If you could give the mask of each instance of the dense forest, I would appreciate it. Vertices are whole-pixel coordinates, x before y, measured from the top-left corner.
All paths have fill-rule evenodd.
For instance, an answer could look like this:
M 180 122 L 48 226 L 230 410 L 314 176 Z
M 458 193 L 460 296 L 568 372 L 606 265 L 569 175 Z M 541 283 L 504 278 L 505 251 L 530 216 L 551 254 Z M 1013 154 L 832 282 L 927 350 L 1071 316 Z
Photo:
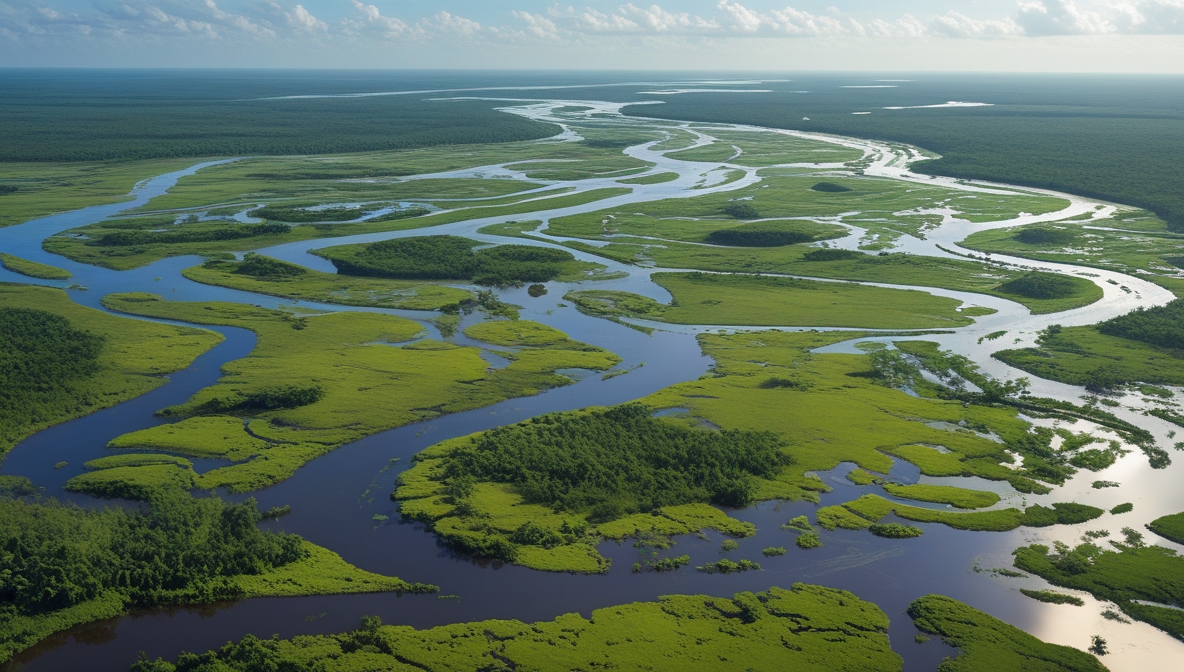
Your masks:
M 145 509 L 86 509 L 49 499 L 0 497 L 0 625 L 0 649 L 28 646 L 33 635 L 19 619 L 60 610 L 116 594 L 125 604 L 143 606 L 185 602 L 207 602 L 237 597 L 239 590 L 225 580 L 233 576 L 259 574 L 305 557 L 302 539 L 293 535 L 260 531 L 257 526 L 261 516 L 253 499 L 230 505 L 215 497 L 194 498 L 182 490 L 153 491 Z M 27 494 L 32 488 L 6 487 L 10 495 Z
M 0 308 L 0 444 L 11 443 L 29 427 L 69 414 L 71 409 L 91 403 L 71 383 L 92 375 L 99 369 L 98 359 L 103 345 L 102 337 L 75 328 L 64 318 L 46 311 L 20 308 Z
M 1098 331 L 1107 335 L 1121 337 L 1171 349 L 1184 350 L 1184 299 L 1177 299 L 1165 305 L 1147 309 L 1143 308 L 1098 324 Z
M 473 250 L 480 242 L 456 236 L 443 235 L 393 239 L 360 246 L 346 246 L 317 251 L 331 260 L 341 274 L 348 275 L 431 280 L 467 280 L 486 285 L 500 285 L 521 282 L 544 282 L 554 279 L 564 272 L 563 264 L 575 261 L 574 255 L 566 251 L 528 245 L 501 245 Z
M 790 459 L 782 450 L 782 443 L 772 433 L 740 431 L 706 431 L 652 416 L 652 410 L 642 404 L 630 404 L 609 409 L 544 415 L 523 423 L 490 430 L 454 452 L 447 461 L 446 472 L 453 484 L 477 481 L 515 484 L 528 502 L 550 505 L 560 510 L 589 511 L 592 522 L 611 520 L 628 513 L 653 510 L 658 507 L 708 501 L 731 506 L 744 506 L 752 502 L 756 486 L 753 477 L 773 478 Z
M 278 98 L 284 96 L 400 89 L 421 88 L 425 82 L 392 81 L 391 77 L 336 73 L 183 72 L 119 71 L 58 71 L 53 73 L 12 70 L 0 75 L 0 88 L 6 92 L 0 102 L 0 161 L 82 161 L 190 157 L 335 153 L 411 148 L 447 144 L 502 142 L 540 138 L 556 134 L 559 128 L 493 110 L 498 103 L 487 101 L 434 101 L 427 95 L 327 98 Z

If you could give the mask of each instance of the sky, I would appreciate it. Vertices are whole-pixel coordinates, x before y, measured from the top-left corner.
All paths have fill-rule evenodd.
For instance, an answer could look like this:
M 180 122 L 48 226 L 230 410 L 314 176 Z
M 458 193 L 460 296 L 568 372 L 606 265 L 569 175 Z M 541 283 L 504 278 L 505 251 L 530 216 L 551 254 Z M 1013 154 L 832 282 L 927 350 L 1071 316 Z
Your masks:
M 574 4 L 527 0 L 44 0 L 0 0 L 0 67 L 242 67 L 795 71 L 800 70 L 1079 72 L 1184 73 L 1184 0 L 825 0 L 665 0 L 659 4 L 590 1 Z

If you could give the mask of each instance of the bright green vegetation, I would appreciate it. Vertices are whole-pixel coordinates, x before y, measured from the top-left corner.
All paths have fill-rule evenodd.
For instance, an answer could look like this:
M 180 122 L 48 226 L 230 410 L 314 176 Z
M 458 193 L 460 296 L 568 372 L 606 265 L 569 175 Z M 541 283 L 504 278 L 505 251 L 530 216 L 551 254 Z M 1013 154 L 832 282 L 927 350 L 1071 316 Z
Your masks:
M 464 280 L 486 285 L 501 285 L 528 282 L 544 282 L 557 279 L 570 281 L 588 278 L 605 267 L 593 263 L 577 261 L 570 252 L 547 247 L 522 245 L 501 245 L 477 248 L 483 243 L 456 236 L 443 235 L 391 239 L 374 243 L 339 246 L 319 249 L 315 253 L 330 260 L 342 275 L 426 280 Z
M 1178 275 L 1184 247 L 1184 236 L 1169 231 L 1165 223 L 1144 211 L 1121 208 L 1112 218 L 1099 220 L 1063 220 L 1052 225 L 990 230 L 973 234 L 961 243 L 966 247 L 985 252 L 1006 254 L 1046 261 L 1067 263 L 1102 268 L 1139 276 L 1152 281 L 1180 295 L 1184 290 L 1184 282 Z
M 768 547 L 762 550 L 762 554 L 767 557 L 771 557 L 785 555 L 787 552 L 784 546 L 779 546 L 777 547 Z
M 816 326 L 897 329 L 914 329 L 963 326 L 973 321 L 956 312 L 962 301 L 931 295 L 921 291 L 884 288 L 847 283 L 822 282 L 784 278 L 693 273 L 656 273 L 651 278 L 673 294 L 672 304 L 668 306 L 647 298 L 620 292 L 592 290 L 570 292 L 566 297 L 588 314 L 640 318 L 683 324 L 778 326 Z
M 859 498 L 841 505 L 818 508 L 816 515 L 819 524 L 828 529 L 868 529 L 877 521 L 891 514 L 909 520 L 918 522 L 941 523 L 957 529 L 980 531 L 1006 531 L 1021 526 L 1041 527 L 1057 524 L 1076 524 L 1097 518 L 1104 513 L 1103 509 L 1072 503 L 1056 503 L 1049 508 L 1034 504 L 1023 511 L 1013 508 L 998 510 L 964 513 L 902 505 L 874 494 L 865 494 Z
M 1117 504 L 1115 507 L 1111 508 L 1109 512 L 1113 515 L 1117 515 L 1129 512 L 1133 510 L 1133 503 L 1128 503 Z
M 796 546 L 804 550 L 812 548 L 817 548 L 823 545 L 819 535 L 815 532 L 808 532 L 799 535 L 795 541 Z
M 65 280 L 71 278 L 72 274 L 60 268 L 27 260 L 8 254 L 0 253 L 0 266 L 9 271 L 38 279 L 59 280 Z
M 751 571 L 757 571 L 761 570 L 761 564 L 745 559 L 734 561 L 724 558 L 717 561 L 707 563 L 696 568 L 698 571 L 710 574 L 730 574 Z
M 1147 525 L 1147 528 L 1156 534 L 1174 542 L 1184 544 L 1184 513 L 1180 513 L 1163 516 L 1156 519 Z
M 1042 602 L 1053 604 L 1069 604 L 1075 606 L 1084 606 L 1084 601 L 1075 596 L 1048 590 L 1040 590 L 1020 589 L 1020 592 L 1024 595 Z
M 195 163 L 191 158 L 126 162 L 48 163 L 0 162 L 0 187 L 8 187 L 0 195 L 0 227 L 21 223 L 36 218 L 89 206 L 124 201 L 137 182 L 156 175 L 185 168 Z
M 1140 533 L 1130 528 L 1124 528 L 1125 542 L 1110 542 L 1116 550 L 1107 550 L 1088 542 L 1072 548 L 1057 541 L 1055 549 L 1035 544 L 1014 551 L 1016 567 L 1042 577 L 1054 585 L 1086 591 L 1100 599 L 1114 602 L 1128 616 L 1148 623 L 1178 638 L 1184 637 L 1184 610 L 1169 607 L 1184 607 L 1184 560 L 1173 551 L 1159 546 L 1145 546 Z M 1134 600 L 1147 601 L 1166 606 L 1140 604 Z
M 886 632 L 889 620 L 879 608 L 846 591 L 797 583 L 788 590 L 774 587 L 760 593 L 740 592 L 729 598 L 681 595 L 662 596 L 657 602 L 643 602 L 597 609 L 588 620 L 573 612 L 547 622 L 489 621 L 453 624 L 419 631 L 407 626 L 383 626 L 377 617 L 364 617 L 361 629 L 338 635 L 299 636 L 291 640 L 247 638 L 201 655 L 185 654 L 174 664 L 161 661 L 139 663 L 136 672 L 194 672 L 211 669 L 239 672 L 261 669 L 280 669 L 301 672 L 329 667 L 335 670 L 437 670 L 518 669 L 522 670 L 647 669 L 660 660 L 662 667 L 740 672 L 750 669 L 779 669 L 825 672 L 894 672 L 901 668 L 901 658 L 891 650 Z
M 925 595 L 909 605 L 908 613 L 918 629 L 941 637 L 946 643 L 959 649 L 961 653 L 956 658 L 943 660 L 938 668 L 939 672 L 993 672 L 999 670 L 1022 670 L 1036 672 L 1103 672 L 1107 669 L 1091 655 L 1070 647 L 1046 643 L 1018 628 L 965 604 L 941 595 Z
M 594 549 L 602 537 L 615 538 L 645 532 L 668 535 L 711 527 L 746 537 L 752 529 L 704 504 L 743 506 L 755 500 L 760 493 L 777 487 L 774 480 L 789 460 L 773 434 L 748 431 L 716 431 L 691 427 L 684 421 L 653 417 L 652 410 L 637 403 L 618 407 L 544 415 L 522 423 L 437 444 L 415 457 L 417 465 L 400 476 L 400 486 L 392 496 L 401 501 L 403 515 L 425 521 L 451 546 L 478 556 L 493 557 L 542 569 L 602 571 L 608 564 Z
M 425 310 L 454 309 L 463 302 L 472 299 L 472 293 L 465 290 L 431 283 L 355 277 L 317 271 L 249 252 L 242 262 L 212 260 L 181 272 L 185 277 L 197 282 L 292 299 L 337 304 Z
M 889 523 L 885 524 L 873 524 L 868 527 L 868 531 L 874 535 L 879 537 L 899 539 L 917 537 L 923 535 L 923 529 L 914 526 L 896 523 Z
M 154 215 L 116 220 L 107 220 L 61 233 L 43 241 L 43 249 L 73 260 L 119 270 L 135 268 L 166 257 L 192 254 L 225 259 L 228 252 L 252 250 L 288 242 L 434 226 L 479 217 L 509 216 L 541 210 L 574 206 L 630 192 L 625 188 L 605 188 L 547 198 L 531 199 L 505 205 L 480 205 L 405 219 L 344 224 L 311 224 L 291 226 L 283 223 L 245 224 L 219 219 L 199 221 Z
M 46 427 L 113 405 L 152 390 L 165 382 L 162 375 L 186 368 L 196 357 L 223 340 L 219 334 L 209 331 L 121 318 L 74 304 L 63 290 L 0 283 L 0 455 L 22 439 Z
M 389 315 L 357 312 L 296 314 L 239 304 L 168 302 L 148 293 L 105 296 L 104 305 L 118 311 L 191 322 L 237 326 L 255 331 L 259 341 L 249 357 L 225 364 L 221 381 L 196 393 L 187 403 L 161 411 L 184 419 L 178 423 L 146 429 L 113 440 L 112 446 L 149 448 L 202 457 L 223 457 L 236 463 L 198 475 L 179 464 L 107 468 L 85 474 L 71 481 L 72 487 L 106 493 L 125 484 L 149 486 L 162 482 L 181 482 L 205 489 L 224 486 L 234 492 L 254 489 L 285 479 L 303 464 L 339 446 L 375 432 L 451 412 L 474 408 L 573 382 L 554 371 L 567 368 L 609 369 L 621 360 L 609 352 L 568 340 L 507 354 L 513 361 L 503 369 L 488 371 L 476 348 L 423 340 L 400 347 L 394 344 L 411 340 L 423 330 L 417 322 Z
M 884 490 L 890 494 L 903 498 L 923 501 L 949 504 L 961 509 L 971 509 L 988 507 L 997 503 L 1000 498 L 996 493 L 949 486 L 929 485 L 916 484 L 912 485 L 902 485 L 890 483 L 884 485 Z
M 49 500 L 0 499 L 0 557 L 6 570 L 0 577 L 0 662 L 53 633 L 75 625 L 112 617 L 134 607 L 213 602 L 254 596 L 379 591 L 427 591 L 435 588 L 361 571 L 343 562 L 339 556 L 290 534 L 264 532 L 255 527 L 261 518 L 254 500 L 229 505 L 217 498 L 192 498 L 182 492 L 163 490 L 152 493 L 147 510 L 116 508 L 90 510 Z
M 708 132 L 718 141 L 701 147 L 669 153 L 667 157 L 690 161 L 703 161 L 707 162 L 724 161 L 738 165 L 753 167 L 761 167 L 779 164 L 798 163 L 820 164 L 825 163 L 844 163 L 862 158 L 862 151 L 830 143 L 781 134 L 737 131 L 718 131 L 714 129 Z
M 1102 332 L 1103 325 L 1068 327 L 1054 325 L 1039 334 L 1036 348 L 997 351 L 993 356 L 1015 367 L 1041 377 L 1067 383 L 1088 386 L 1095 389 L 1108 389 L 1133 382 L 1179 385 L 1184 384 L 1184 360 L 1178 356 L 1179 350 L 1163 347 Z
M 740 549 L 739 542 L 733 539 L 725 539 L 721 545 L 721 552 L 727 552 Z
M 857 485 L 863 486 L 873 484 L 880 480 L 878 477 L 862 469 L 857 468 L 849 472 L 846 476 L 848 480 Z
M 618 180 L 620 184 L 641 185 L 645 185 L 663 183 L 675 180 L 679 177 L 678 173 L 668 172 L 663 172 L 650 175 L 645 175 L 640 177 Z

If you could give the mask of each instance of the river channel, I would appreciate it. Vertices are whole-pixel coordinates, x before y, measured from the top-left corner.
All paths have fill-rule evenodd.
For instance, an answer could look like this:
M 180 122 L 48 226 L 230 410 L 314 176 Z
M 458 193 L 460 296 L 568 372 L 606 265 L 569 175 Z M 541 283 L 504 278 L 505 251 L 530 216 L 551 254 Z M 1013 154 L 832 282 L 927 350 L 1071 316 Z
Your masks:
M 1164 669 L 1184 654 L 1184 644 L 1143 623 L 1119 624 L 1100 617 L 1104 606 L 1084 594 L 1085 608 L 1041 604 L 1015 589 L 1047 587 L 1042 580 L 999 577 L 988 569 L 1010 567 L 1010 552 L 1021 544 L 1075 541 L 1090 524 L 995 533 L 961 531 L 931 523 L 917 539 L 892 540 L 852 531 L 822 532 L 823 548 L 760 559 L 764 546 L 792 546 L 793 535 L 778 528 L 789 518 L 815 510 L 809 502 L 766 502 L 729 514 L 757 525 L 757 535 L 742 541 L 738 557 L 759 558 L 763 571 L 715 576 L 691 571 L 634 574 L 629 570 L 639 553 L 628 543 L 605 542 L 599 550 L 614 563 L 604 575 L 549 573 L 454 555 L 419 524 L 402 523 L 390 496 L 396 477 L 415 453 L 441 440 L 519 421 L 543 413 L 625 402 L 706 373 L 712 364 L 695 342 L 696 332 L 739 327 L 654 325 L 652 334 L 581 314 L 561 300 L 566 290 L 591 287 L 629 291 L 667 302 L 670 294 L 649 279 L 653 271 L 574 251 L 579 259 L 605 264 L 622 278 L 581 284 L 549 283 L 545 297 L 530 297 L 524 288 L 498 289 L 500 299 L 523 306 L 522 318 L 541 322 L 620 355 L 629 373 L 606 380 L 591 374 L 566 387 L 382 432 L 337 449 L 302 468 L 291 479 L 252 494 L 263 508 L 290 504 L 293 513 L 266 526 L 297 533 L 367 570 L 437 585 L 449 596 L 377 594 L 253 599 L 235 603 L 147 611 L 71 629 L 17 656 L 1 669 L 124 671 L 140 652 L 173 659 L 181 650 L 203 651 L 250 633 L 263 637 L 337 632 L 355 628 L 361 615 L 378 614 L 384 622 L 422 627 L 497 617 L 532 621 L 675 593 L 724 595 L 802 581 L 846 589 L 879 605 L 891 617 L 890 638 L 908 670 L 931 670 L 953 650 L 936 640 L 919 645 L 905 607 L 918 596 L 937 592 L 971 604 L 1047 640 L 1084 649 L 1093 633 L 1106 637 L 1112 653 L 1103 661 L 1113 670 Z M 104 455 L 109 439 L 165 421 L 152 414 L 215 382 L 222 364 L 249 354 L 256 337 L 243 329 L 218 328 L 227 339 L 149 394 L 40 432 L 22 442 L 4 458 L 0 473 L 28 476 L 51 495 L 91 507 L 105 503 L 61 490 L 65 481 L 82 471 L 82 462 Z M 0 269 L 0 280 L 88 288 L 69 292 L 75 302 L 97 308 L 104 294 L 146 290 L 177 301 L 234 301 L 270 307 L 291 306 L 292 301 L 190 282 L 179 271 L 201 262 L 197 257 L 170 258 L 131 271 L 115 271 L 69 261 L 41 250 L 42 239 L 143 205 L 185 176 L 219 162 L 208 162 L 142 182 L 123 203 L 90 207 L 0 229 L 0 250 L 67 269 L 75 276 L 70 282 L 35 281 Z M 911 287 L 998 311 L 952 333 L 923 337 L 970 358 L 996 378 L 1026 376 L 989 357 L 993 349 L 1028 346 L 1048 324 L 1092 324 L 1142 306 L 1166 304 L 1174 296 L 1148 280 L 1094 268 L 994 257 L 1017 268 L 1041 268 L 1086 277 L 1104 289 L 1104 298 L 1091 306 L 1050 315 L 1034 315 L 1016 302 L 967 292 Z M 1136 507 L 1121 523 L 1137 528 L 1156 517 L 1184 510 L 1180 463 L 1154 471 L 1137 449 L 1101 473 L 1082 472 L 1049 496 L 1026 496 L 1027 503 L 1070 501 L 1107 507 L 1130 500 Z M 648 144 L 626 148 L 628 155 L 656 164 L 650 172 L 677 172 L 679 179 L 655 185 L 633 185 L 632 193 L 579 206 L 531 213 L 521 219 L 543 220 L 634 203 L 732 190 L 760 182 L 756 169 L 732 164 L 692 162 L 669 158 Z M 1011 191 L 1017 187 L 931 178 L 908 172 L 915 150 L 875 142 L 753 127 L 694 124 L 697 145 L 710 143 L 712 128 L 798 135 L 858 148 L 869 162 L 864 174 L 971 191 Z M 956 244 L 974 231 L 1084 215 L 1105 216 L 1114 206 L 1058 193 L 1071 204 L 1062 211 L 976 225 L 951 217 L 921 238 L 902 236 L 898 250 L 943 258 L 964 251 Z M 332 273 L 332 264 L 307 252 L 313 248 L 405 236 L 453 234 L 486 241 L 549 245 L 553 243 L 475 233 L 482 226 L 507 221 L 502 217 L 463 221 L 438 227 L 299 242 L 259 252 Z M 505 111 L 563 125 L 565 140 L 578 139 L 578 123 L 556 110 L 575 101 L 508 102 Z M 697 565 L 719 558 L 720 534 L 677 538 L 677 550 Z M 821 496 L 823 505 L 848 501 L 879 486 L 855 486 L 843 477 L 853 464 L 820 474 L 834 490 Z M 613 119 L 622 126 L 685 127 L 689 125 L 622 117 L 619 104 L 579 102 L 588 118 Z M 1165 447 L 1171 426 L 1140 414 L 1140 401 L 1132 395 L 1115 414 L 1150 430 Z M 302 308 L 388 312 L 420 321 L 428 335 L 439 337 L 427 312 L 359 308 L 300 302 Z M 1033 393 L 1078 402 L 1083 389 L 1034 378 Z M 898 460 L 890 477 L 899 482 L 954 482 L 924 477 L 910 464 Z M 583 191 L 621 185 L 608 177 L 563 184 Z M 1088 483 L 1096 478 L 1119 481 L 1121 488 L 1094 491 Z M 980 338 L 999 329 L 1009 331 L 1006 347 Z M 223 464 L 215 460 L 193 460 L 199 472 Z M 721 182 L 721 167 L 744 175 Z M 854 351 L 850 341 L 823 351 Z M 1023 499 L 1015 492 L 1001 491 L 1008 503 Z M 854 248 L 860 231 L 839 243 Z M 506 170 L 504 166 L 486 166 L 484 175 Z M 473 175 L 470 170 L 424 177 Z M 481 346 L 459 334 L 452 341 Z

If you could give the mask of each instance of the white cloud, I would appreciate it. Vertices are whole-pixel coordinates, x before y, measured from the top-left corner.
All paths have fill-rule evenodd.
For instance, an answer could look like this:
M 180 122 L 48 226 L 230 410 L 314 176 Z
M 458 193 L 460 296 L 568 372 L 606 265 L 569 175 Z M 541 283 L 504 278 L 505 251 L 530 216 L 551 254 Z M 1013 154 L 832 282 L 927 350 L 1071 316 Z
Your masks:
M 1100 13 L 1078 8 L 1075 0 L 1020 0 L 1017 22 L 1028 36 L 1087 34 L 1103 34 L 1117 32 L 1117 27 Z
M 422 27 L 442 33 L 453 33 L 465 36 L 470 36 L 482 30 L 481 23 L 451 14 L 446 11 L 442 11 L 421 22 Z
M 1024 30 L 1015 20 L 1009 17 L 1001 20 L 977 20 L 952 10 L 946 14 L 935 18 L 928 26 L 929 34 L 947 37 L 964 38 L 1004 37 L 1017 36 L 1023 34 Z
M 502 31 L 504 35 L 515 36 L 526 35 L 543 39 L 556 40 L 560 38 L 558 26 L 554 22 L 540 14 L 514 10 L 511 14 L 524 23 L 525 27 L 521 30 Z
M 415 32 L 414 28 L 400 19 L 393 17 L 383 16 L 375 5 L 367 5 L 357 0 L 350 0 L 361 17 L 357 19 L 344 19 L 341 24 L 344 31 L 348 33 L 367 33 L 376 34 L 388 39 L 403 37 Z

